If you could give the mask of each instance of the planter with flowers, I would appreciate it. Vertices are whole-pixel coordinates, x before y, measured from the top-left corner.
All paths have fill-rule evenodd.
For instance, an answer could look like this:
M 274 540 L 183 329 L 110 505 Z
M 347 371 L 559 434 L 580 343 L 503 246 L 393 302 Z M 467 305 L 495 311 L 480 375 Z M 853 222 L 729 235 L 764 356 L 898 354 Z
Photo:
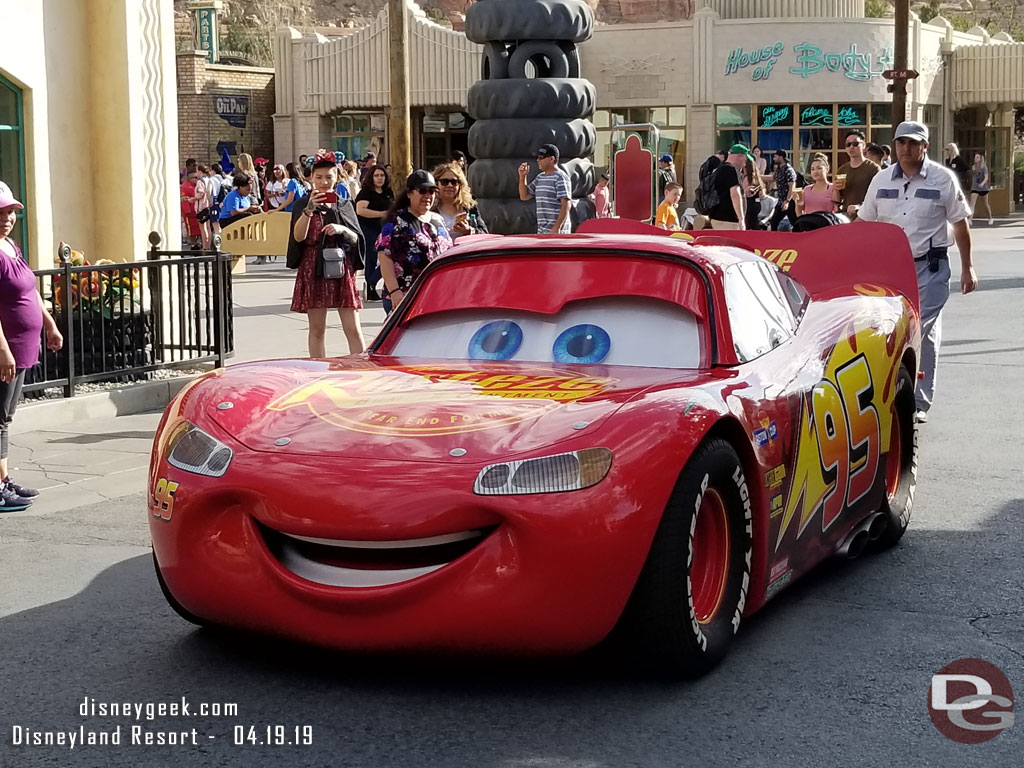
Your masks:
M 128 264 L 120 264 L 104 258 L 91 265 L 81 253 L 72 252 L 69 258 L 65 249 L 65 257 L 72 267 L 99 267 L 88 271 L 71 271 L 69 283 L 70 297 L 65 301 L 63 275 L 54 276 L 52 296 L 52 311 L 58 325 L 74 336 L 75 371 L 78 376 L 109 372 L 111 376 L 100 381 L 135 381 L 148 378 L 148 373 L 119 373 L 130 369 L 154 364 L 153 335 L 154 318 L 142 291 L 140 270 Z M 63 377 L 67 375 L 67 359 L 65 354 L 46 351 L 46 369 Z M 64 311 L 69 311 L 70 315 L 65 322 Z

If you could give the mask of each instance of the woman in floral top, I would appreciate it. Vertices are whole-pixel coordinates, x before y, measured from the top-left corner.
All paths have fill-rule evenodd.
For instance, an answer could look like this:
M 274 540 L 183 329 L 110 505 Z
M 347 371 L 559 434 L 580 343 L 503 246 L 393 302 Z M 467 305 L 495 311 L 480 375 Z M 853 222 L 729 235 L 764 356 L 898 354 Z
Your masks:
M 376 246 L 385 287 L 384 310 L 390 313 L 392 306 L 401 302 L 409 288 L 428 263 L 445 253 L 452 245 L 452 239 L 439 213 L 431 210 L 437 194 L 437 182 L 428 171 L 416 170 L 408 177 L 406 189 L 397 199 L 386 219 Z

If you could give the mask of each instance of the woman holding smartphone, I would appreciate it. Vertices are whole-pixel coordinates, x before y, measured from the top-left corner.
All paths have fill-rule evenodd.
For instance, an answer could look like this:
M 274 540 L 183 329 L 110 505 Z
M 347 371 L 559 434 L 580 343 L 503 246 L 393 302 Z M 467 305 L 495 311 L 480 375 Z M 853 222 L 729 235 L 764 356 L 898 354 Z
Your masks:
M 453 162 L 440 165 L 433 172 L 438 185 L 438 199 L 435 210 L 440 214 L 449 233 L 455 238 L 471 234 L 486 234 L 488 230 L 472 196 L 469 184 L 459 163 Z
M 365 347 L 358 315 L 362 306 L 355 280 L 355 264 L 346 259 L 344 275 L 340 278 L 324 278 L 323 249 L 349 246 L 362 255 L 364 246 L 357 217 L 350 201 L 339 199 L 335 190 L 339 175 L 334 153 L 320 149 L 313 158 L 310 195 L 294 206 L 288 250 L 288 268 L 298 269 L 291 307 L 292 311 L 306 314 L 308 318 L 308 351 L 311 358 L 326 357 L 325 341 L 328 310 L 337 309 L 351 354 L 363 353 Z

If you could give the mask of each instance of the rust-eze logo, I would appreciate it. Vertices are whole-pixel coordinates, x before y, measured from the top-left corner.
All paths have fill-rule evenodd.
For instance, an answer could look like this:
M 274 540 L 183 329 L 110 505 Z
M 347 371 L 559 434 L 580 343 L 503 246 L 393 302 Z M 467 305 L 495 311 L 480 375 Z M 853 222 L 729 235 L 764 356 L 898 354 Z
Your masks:
M 978 744 L 989 741 L 1014 724 L 1014 700 L 1012 688 L 1006 675 L 995 665 L 977 658 L 955 660 L 933 676 L 928 696 L 929 713 L 936 728 L 947 738 L 962 744 Z
M 267 406 L 271 411 L 284 411 L 297 407 L 306 407 L 318 418 L 337 427 L 358 432 L 396 436 L 421 436 L 463 433 L 495 428 L 535 418 L 560 403 L 569 403 L 602 393 L 617 381 L 610 378 L 574 375 L 568 372 L 541 368 L 517 369 L 465 369 L 426 366 L 360 371 L 324 377 L 297 387 Z

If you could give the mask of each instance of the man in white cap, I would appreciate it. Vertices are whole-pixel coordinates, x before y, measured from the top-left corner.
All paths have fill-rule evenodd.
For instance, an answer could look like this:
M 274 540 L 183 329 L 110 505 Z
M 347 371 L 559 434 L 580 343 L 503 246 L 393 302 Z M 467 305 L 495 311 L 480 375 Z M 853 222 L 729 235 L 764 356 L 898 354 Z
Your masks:
M 970 229 L 967 221 L 971 211 L 954 173 L 949 169 L 927 157 L 929 133 L 925 124 L 906 120 L 895 131 L 896 163 L 876 174 L 872 180 L 858 215 L 860 221 L 880 221 L 899 225 L 907 235 L 917 270 L 922 326 L 922 346 L 920 368 L 923 377 L 918 383 L 916 395 L 917 422 L 925 422 L 934 397 L 936 368 L 941 336 L 941 311 L 949 296 L 950 270 L 947 253 L 954 240 L 961 259 L 961 290 L 964 295 L 977 289 L 978 280 L 973 267 Z

